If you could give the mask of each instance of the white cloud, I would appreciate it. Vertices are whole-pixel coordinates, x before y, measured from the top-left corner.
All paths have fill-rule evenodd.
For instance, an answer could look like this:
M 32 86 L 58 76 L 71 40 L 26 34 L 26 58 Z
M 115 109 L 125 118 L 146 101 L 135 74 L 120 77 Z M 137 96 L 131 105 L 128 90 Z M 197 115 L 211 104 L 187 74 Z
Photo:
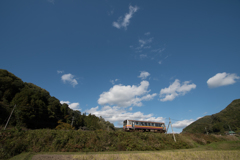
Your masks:
M 204 114 L 207 114 L 209 112 L 204 112 Z
M 150 35 L 150 32 L 146 32 L 147 33 L 143 34 L 147 36 Z
M 139 40 L 139 44 L 141 46 L 136 49 L 141 49 L 142 48 L 147 44 L 151 43 L 153 39 L 154 38 L 150 38 L 148 39 L 144 39 L 146 40 L 140 39 Z M 147 46 L 147 48 L 151 48 L 151 46 Z
M 110 80 L 110 81 L 112 84 L 113 86 L 115 83 L 116 82 L 120 79 L 116 79 L 114 80 Z
M 60 101 L 61 104 L 65 104 L 63 103 L 69 104 L 71 102 L 67 101 Z
M 162 64 L 162 63 L 161 59 L 158 63 L 161 64 Z
M 138 76 L 139 78 L 144 79 L 146 79 L 149 75 L 150 77 L 150 73 L 145 71 L 141 71 L 140 76 Z
M 104 119 L 113 123 L 117 122 L 118 127 L 119 126 L 122 126 L 122 122 L 127 119 L 138 120 L 149 121 L 164 122 L 165 120 L 165 118 L 161 117 L 154 117 L 153 114 L 144 115 L 143 113 L 139 111 L 137 112 L 131 113 L 133 112 L 127 112 L 126 109 L 122 108 L 123 107 L 113 106 L 114 107 L 106 106 L 102 107 L 101 110 L 100 110 L 98 106 L 85 111 L 87 112 L 85 113 L 90 113 L 95 115 L 98 116 L 102 116 Z
M 60 101 L 61 104 L 65 104 L 64 103 L 68 104 L 69 108 L 76 110 L 76 109 L 79 110 L 80 110 L 79 107 L 80 109 L 80 104 L 78 102 L 72 103 L 71 103 L 68 101 Z
M 134 106 L 142 106 L 142 102 L 140 101 L 146 100 L 150 100 L 154 98 L 157 94 L 156 93 L 152 94 L 146 94 L 151 91 L 150 90 L 148 91 L 149 82 L 147 81 L 142 81 L 140 85 L 139 86 L 131 85 L 133 86 L 128 85 L 126 86 L 119 84 L 120 85 L 115 85 L 107 92 L 103 92 L 98 100 L 98 104 L 103 105 L 109 104 L 110 105 L 115 105 L 123 107 Z
M 76 109 L 80 107 L 80 104 L 78 103 L 71 103 L 70 105 L 69 103 L 69 108 L 74 109 Z
M 214 88 L 222 86 L 234 84 L 236 81 L 234 80 L 239 79 L 240 79 L 240 77 L 239 77 L 235 74 L 234 73 L 232 74 L 224 72 L 222 73 L 218 73 L 214 76 L 208 79 L 207 83 L 209 88 Z
M 194 83 L 190 84 L 190 81 L 186 81 L 181 85 L 179 80 L 177 79 L 167 88 L 161 89 L 160 93 L 160 97 L 165 97 L 159 100 L 164 101 L 171 101 L 177 97 L 177 96 L 184 95 L 191 90 L 196 88 L 196 85 Z
M 118 21 L 117 22 L 113 22 L 113 26 L 119 29 L 123 27 L 126 29 L 130 22 L 130 18 L 131 19 L 133 14 L 139 9 L 137 6 L 134 7 L 130 5 L 129 8 L 129 13 L 126 13 L 124 19 L 121 18 L 123 17 L 119 17 Z
M 58 74 L 63 73 L 65 72 L 63 71 L 57 70 L 57 72 Z
M 66 74 L 62 75 L 62 77 L 61 78 L 64 83 L 68 82 L 74 87 L 76 87 L 74 86 L 78 84 L 78 83 L 76 79 L 74 79 L 74 75 L 73 75 L 69 73 L 70 74 Z
M 178 121 L 172 124 L 173 127 L 176 128 L 184 128 L 194 122 L 196 120 L 191 119 L 190 120 L 186 120 Z

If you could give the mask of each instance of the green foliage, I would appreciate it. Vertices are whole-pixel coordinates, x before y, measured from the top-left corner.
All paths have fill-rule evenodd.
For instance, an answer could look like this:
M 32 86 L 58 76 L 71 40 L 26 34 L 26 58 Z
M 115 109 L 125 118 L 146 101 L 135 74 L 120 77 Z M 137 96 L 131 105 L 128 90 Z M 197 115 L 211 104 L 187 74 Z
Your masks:
M 240 128 L 240 99 L 237 99 L 231 102 L 225 109 L 218 113 L 208 116 L 203 117 L 196 121 L 191 124 L 185 128 L 183 129 L 183 133 L 206 133 L 206 131 L 207 129 L 207 132 L 212 133 L 224 134 L 225 131 L 229 131 L 231 127 L 231 130 L 236 131 Z
M 175 149 L 184 149 L 196 147 L 214 142 L 229 141 L 238 140 L 239 143 L 239 139 L 234 136 L 220 136 L 200 134 L 177 134 L 176 137 L 177 142 L 174 142 L 172 135 L 168 134 L 164 134 L 147 132 L 143 133 L 139 132 L 120 132 L 112 131 L 108 132 L 101 130 L 90 131 L 72 130 L 55 130 L 45 129 L 21 131 L 16 129 L 11 129 L 13 130 L 0 131 L 0 135 L 1 139 L 0 144 L 0 159 L 4 158 L 8 158 L 23 152 L 90 152 L 115 151 L 153 151 Z
M 114 126 L 112 123 L 108 122 L 103 119 L 90 114 L 89 115 L 83 114 L 79 111 L 73 110 L 69 108 L 68 104 L 61 104 L 57 98 L 50 96 L 49 92 L 31 83 L 24 83 L 22 80 L 6 70 L 0 69 L 0 124 L 6 123 L 6 119 L 7 119 L 15 103 L 17 106 L 14 111 L 11 119 L 9 124 L 13 126 L 24 127 L 32 129 L 45 128 L 59 128 L 66 126 L 71 124 L 74 116 L 73 127 L 77 129 L 81 127 L 86 127 L 91 130 L 95 130 L 99 129 L 106 130 L 109 128 L 109 130 L 114 130 Z M 59 126 L 58 121 L 62 121 Z

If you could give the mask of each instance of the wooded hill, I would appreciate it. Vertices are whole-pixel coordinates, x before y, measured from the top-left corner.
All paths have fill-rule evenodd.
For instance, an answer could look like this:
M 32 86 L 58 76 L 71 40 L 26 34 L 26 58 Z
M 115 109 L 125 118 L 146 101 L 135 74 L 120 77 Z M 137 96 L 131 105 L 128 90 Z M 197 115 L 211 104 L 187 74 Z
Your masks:
M 9 116 L 15 104 L 17 105 L 14 111 L 11 119 L 9 123 L 12 126 L 16 126 L 30 128 L 30 129 L 45 128 L 70 129 L 78 129 L 81 127 L 86 127 L 92 130 L 100 129 L 105 130 L 109 128 L 109 130 L 114 130 L 114 126 L 111 122 L 105 121 L 101 116 L 100 118 L 90 114 L 86 116 L 86 113 L 81 114 L 81 112 L 77 110 L 73 110 L 69 108 L 68 104 L 61 104 L 58 99 L 50 95 L 48 91 L 33 84 L 24 82 L 22 80 L 6 70 L 0 69 L 0 125 L 4 125 L 6 123 Z M 73 127 L 71 127 L 72 117 L 74 117 Z
M 240 99 L 235 99 L 237 100 L 232 101 L 227 107 L 218 113 L 214 114 L 210 116 L 205 116 L 199 119 L 183 129 L 183 133 L 189 132 L 190 133 L 207 133 L 205 132 L 214 133 L 224 133 L 225 131 L 229 131 L 231 130 L 236 132 L 240 132 Z M 206 126 L 206 130 L 205 128 Z

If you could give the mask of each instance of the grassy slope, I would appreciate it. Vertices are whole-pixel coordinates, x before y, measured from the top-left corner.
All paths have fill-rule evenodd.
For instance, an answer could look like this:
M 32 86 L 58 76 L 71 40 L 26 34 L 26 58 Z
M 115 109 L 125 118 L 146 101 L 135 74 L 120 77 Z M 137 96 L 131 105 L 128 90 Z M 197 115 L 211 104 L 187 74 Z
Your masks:
M 153 133 L 124 132 L 86 131 L 78 131 L 51 130 L 45 129 L 37 130 L 19 131 L 12 129 L 13 130 L 0 131 L 0 135 L 1 139 L 0 144 L 0 158 L 9 158 L 23 152 L 88 152 L 123 151 L 155 151 L 177 149 L 183 149 L 192 148 L 211 143 L 216 142 L 234 140 L 238 139 L 234 136 L 220 136 L 197 134 L 180 134 L 176 135 L 177 142 L 175 143 L 173 139 L 172 135 Z
M 206 132 L 205 127 L 206 127 L 208 132 L 213 133 L 215 132 L 222 133 L 225 131 L 229 131 L 229 125 L 233 131 L 237 131 L 240 127 L 240 99 L 235 99 L 237 100 L 232 101 L 227 107 L 220 112 L 212 115 L 203 117 L 196 121 L 191 124 L 185 128 L 183 130 L 183 134 L 184 132 L 195 133 L 204 133 Z

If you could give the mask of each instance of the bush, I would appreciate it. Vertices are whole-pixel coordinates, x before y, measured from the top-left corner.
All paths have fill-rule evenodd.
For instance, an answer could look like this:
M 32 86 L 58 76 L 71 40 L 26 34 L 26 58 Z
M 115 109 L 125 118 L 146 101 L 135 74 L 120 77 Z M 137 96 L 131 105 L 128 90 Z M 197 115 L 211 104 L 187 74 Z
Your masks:
M 198 145 L 205 145 L 205 144 L 219 141 L 234 140 L 239 140 L 236 136 L 221 136 L 198 134 L 177 134 L 176 137 L 177 142 L 174 142 L 172 135 L 168 134 L 164 134 L 147 132 L 143 133 L 139 132 L 119 132 L 98 130 L 92 131 L 70 130 L 52 130 L 48 129 L 30 130 L 25 131 L 17 129 L 11 129 L 13 130 L 0 131 L 0 158 L 9 158 L 20 153 L 25 152 L 39 152 L 43 151 L 46 152 L 86 152 L 93 151 L 91 152 L 114 151 L 149 151 L 171 149 L 179 149 L 192 148 Z

